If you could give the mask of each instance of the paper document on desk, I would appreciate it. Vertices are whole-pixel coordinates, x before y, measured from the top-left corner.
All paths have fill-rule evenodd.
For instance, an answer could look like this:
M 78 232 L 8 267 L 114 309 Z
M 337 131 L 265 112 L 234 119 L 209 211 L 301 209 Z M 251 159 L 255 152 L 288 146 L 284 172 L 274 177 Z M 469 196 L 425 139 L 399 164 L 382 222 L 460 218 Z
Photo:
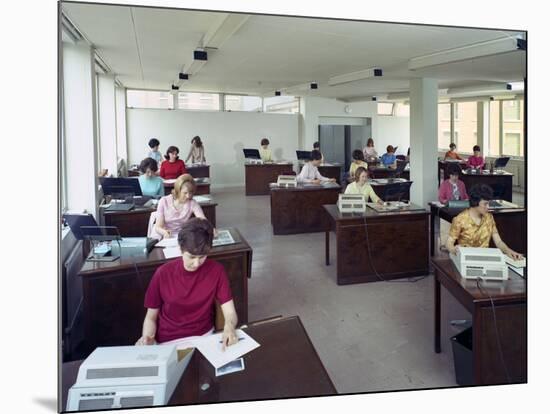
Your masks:
M 181 252 L 179 247 L 167 247 L 163 249 L 163 251 L 165 258 L 169 259 L 170 258 L 180 257 L 182 253 Z
M 165 179 L 163 180 L 164 184 L 174 184 L 176 181 L 176 179 Z
M 216 368 L 223 366 L 236 359 L 259 347 L 261 345 L 258 343 L 243 331 L 238 329 L 236 333 L 239 339 L 237 343 L 228 347 L 227 346 L 223 352 L 221 343 L 222 337 L 222 333 L 215 334 L 207 336 L 195 341 L 196 346 L 205 358 Z
M 156 244 L 156 247 L 170 248 L 171 247 L 178 247 L 178 242 L 177 237 L 173 237 L 171 238 L 164 238 Z
M 445 207 L 445 204 L 442 203 L 438 201 L 432 201 L 431 204 L 439 208 L 441 208 Z
M 212 201 L 212 198 L 209 196 L 199 195 L 195 195 L 197 196 L 193 196 L 193 200 L 194 200 L 198 203 L 203 203 Z

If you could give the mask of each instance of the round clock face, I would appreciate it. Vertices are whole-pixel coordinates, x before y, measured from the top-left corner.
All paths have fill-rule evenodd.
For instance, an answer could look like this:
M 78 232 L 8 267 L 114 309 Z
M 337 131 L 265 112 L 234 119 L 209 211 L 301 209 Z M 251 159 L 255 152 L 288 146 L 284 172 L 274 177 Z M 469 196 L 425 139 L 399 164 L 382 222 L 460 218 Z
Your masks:
M 344 108 L 344 111 L 347 113 L 351 113 L 352 111 L 350 106 L 348 105 L 347 104 Z

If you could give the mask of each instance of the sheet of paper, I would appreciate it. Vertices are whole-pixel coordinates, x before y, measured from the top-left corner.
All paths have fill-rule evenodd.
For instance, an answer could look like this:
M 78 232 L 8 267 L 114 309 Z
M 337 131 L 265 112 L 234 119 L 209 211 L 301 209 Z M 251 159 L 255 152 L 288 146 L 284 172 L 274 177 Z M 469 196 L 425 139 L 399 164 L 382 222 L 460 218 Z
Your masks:
M 199 195 L 194 195 L 192 199 L 199 203 L 204 202 L 208 202 L 212 200 L 213 199 L 209 196 Z
M 258 343 L 242 330 L 237 330 L 236 332 L 239 339 L 237 343 L 222 350 L 222 345 L 221 341 L 222 337 L 222 333 L 215 334 L 205 337 L 200 340 L 196 341 L 197 347 L 204 357 L 216 368 L 223 366 L 236 359 L 259 347 L 261 345 Z
M 181 252 L 179 248 L 180 247 L 167 247 L 163 249 L 163 251 L 165 258 L 169 259 L 170 258 L 180 257 L 181 256 Z
M 438 201 L 432 201 L 431 204 L 437 207 L 442 208 L 445 206 L 444 204 Z
M 212 246 L 218 246 L 236 243 L 232 236 L 230 232 L 227 230 L 218 230 L 218 235 L 213 240 Z
M 174 238 L 164 238 L 156 244 L 156 248 L 157 247 L 169 248 L 178 247 L 178 244 L 177 237 L 172 237 Z
M 164 184 L 174 184 L 176 181 L 176 179 L 165 179 L 164 182 Z

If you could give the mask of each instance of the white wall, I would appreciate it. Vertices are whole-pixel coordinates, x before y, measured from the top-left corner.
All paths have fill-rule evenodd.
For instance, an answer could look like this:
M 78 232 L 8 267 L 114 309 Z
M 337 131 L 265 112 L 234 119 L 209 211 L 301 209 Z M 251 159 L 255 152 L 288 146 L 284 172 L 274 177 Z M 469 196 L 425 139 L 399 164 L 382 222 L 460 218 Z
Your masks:
M 101 169 L 107 169 L 110 175 L 116 176 L 117 170 L 116 114 L 115 105 L 115 87 L 113 75 L 103 75 L 98 75 L 99 125 L 100 147 L 100 163 Z
M 117 152 L 118 158 L 126 161 L 128 157 L 127 152 L 126 118 L 126 89 L 117 87 L 115 94 L 116 116 L 116 126 L 117 148 Z
M 372 137 L 374 140 L 377 151 L 381 154 L 385 152 L 386 146 L 390 144 L 399 147 L 397 154 L 406 154 L 410 139 L 409 122 L 409 117 L 383 116 L 377 116 L 377 102 L 367 102 L 345 103 L 332 99 L 316 97 L 305 97 L 301 99 L 301 109 L 302 121 L 300 131 L 300 142 L 303 149 L 310 149 L 315 141 L 318 141 L 318 126 L 322 117 L 350 118 L 350 124 L 353 124 L 353 118 L 371 118 L 372 122 Z M 347 105 L 351 110 L 349 113 L 344 110 Z
M 207 163 L 211 165 L 210 171 L 213 188 L 229 186 L 244 186 L 244 160 L 242 148 L 259 148 L 261 138 L 266 137 L 271 141 L 270 146 L 274 159 L 295 160 L 295 152 L 298 148 L 299 114 L 276 114 L 249 112 L 223 112 L 141 109 L 126 109 L 127 119 L 128 155 L 128 165 L 137 164 L 148 154 L 148 140 L 152 137 L 158 138 L 161 144 L 160 150 L 164 153 L 169 145 L 176 145 L 180 151 L 180 158 L 186 159 L 190 146 L 190 141 L 195 135 L 199 135 L 204 144 Z

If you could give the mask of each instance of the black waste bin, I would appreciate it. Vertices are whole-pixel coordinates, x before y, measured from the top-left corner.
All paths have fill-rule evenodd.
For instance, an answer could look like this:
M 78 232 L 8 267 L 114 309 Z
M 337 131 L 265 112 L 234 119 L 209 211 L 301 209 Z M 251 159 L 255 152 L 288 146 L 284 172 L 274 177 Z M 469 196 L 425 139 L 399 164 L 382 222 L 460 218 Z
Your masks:
M 472 329 L 471 327 L 450 338 L 451 340 L 453 352 L 456 382 L 459 386 L 474 385 L 473 362 Z

